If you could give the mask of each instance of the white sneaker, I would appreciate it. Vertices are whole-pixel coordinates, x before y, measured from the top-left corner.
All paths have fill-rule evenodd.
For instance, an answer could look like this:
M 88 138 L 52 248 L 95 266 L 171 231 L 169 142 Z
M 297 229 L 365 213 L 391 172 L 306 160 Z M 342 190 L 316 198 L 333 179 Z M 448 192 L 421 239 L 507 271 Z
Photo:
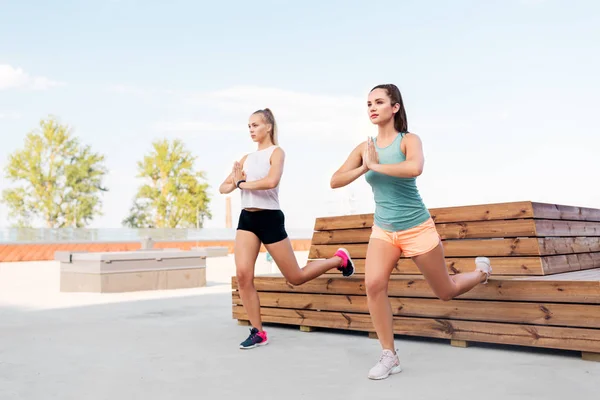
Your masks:
M 399 364 L 399 360 L 398 355 L 389 350 L 383 350 L 380 358 L 378 362 L 369 372 L 368 377 L 369 379 L 378 380 L 387 378 L 389 375 L 398 373 L 402 371 L 402 370 Z
M 476 269 L 477 270 L 483 271 L 486 276 L 486 278 L 484 282 L 481 283 L 486 284 L 488 283 L 488 279 L 491 273 L 492 273 L 492 269 L 490 261 L 487 257 L 478 257 L 475 259 Z

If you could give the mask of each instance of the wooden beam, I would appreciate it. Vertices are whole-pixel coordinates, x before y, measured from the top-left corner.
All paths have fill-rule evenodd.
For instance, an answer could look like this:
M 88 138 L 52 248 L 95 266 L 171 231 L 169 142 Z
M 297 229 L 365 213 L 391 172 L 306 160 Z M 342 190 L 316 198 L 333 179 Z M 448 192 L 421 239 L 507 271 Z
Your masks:
M 483 221 L 455 223 L 436 223 L 436 229 L 442 240 L 461 239 L 478 239 L 501 238 L 532 237 L 589 237 L 600 236 L 600 222 L 573 221 L 536 220 L 530 219 Z M 324 230 L 313 232 L 311 244 L 345 244 L 368 243 L 372 231 L 371 227 L 361 228 Z
M 455 300 L 445 302 L 437 299 L 390 297 L 391 310 L 395 316 L 439 318 L 454 320 L 467 320 L 495 322 L 517 323 L 535 325 L 581 327 L 583 323 L 588 328 L 600 328 L 600 305 L 588 304 L 559 304 L 547 302 L 533 303 L 535 302 Z M 333 311 L 369 314 L 366 296 L 289 293 L 265 292 L 259 292 L 260 305 L 264 307 L 282 308 L 300 310 Z M 236 305 L 243 305 L 238 293 L 232 293 L 232 302 Z
M 447 257 L 473 257 L 482 256 L 493 257 L 528 256 L 557 255 L 579 253 L 600 252 L 600 237 L 576 237 L 574 238 L 525 238 L 503 239 L 483 239 L 443 241 L 444 252 Z M 336 245 L 311 245 L 308 258 L 312 259 L 332 257 L 340 246 Z M 349 244 L 343 246 L 348 250 L 353 258 L 365 258 L 368 244 Z
M 429 211 L 436 224 L 445 223 L 526 219 L 538 219 L 572 221 L 583 221 L 600 222 L 600 209 L 524 201 L 516 202 L 470 205 L 452 207 L 430 208 Z M 366 214 L 345 215 L 316 218 L 313 230 L 317 231 L 343 229 L 370 228 L 373 224 L 373 213 Z
M 316 330 L 315 328 L 311 326 L 307 326 L 301 325 L 300 327 L 300 331 L 305 332 L 312 332 Z
M 600 353 L 600 330 L 596 329 L 574 328 L 547 326 L 535 326 L 523 324 L 509 324 L 501 323 L 406 317 L 393 317 L 393 330 L 395 334 L 404 335 L 490 343 L 519 345 L 597 353 Z M 261 317 L 264 322 L 297 325 L 370 332 L 374 330 L 369 314 L 360 314 L 333 312 L 321 312 L 306 310 L 297 310 L 270 308 L 261 308 Z M 240 319 L 247 318 L 243 307 L 232 307 L 233 318 Z
M 593 253 L 581 253 L 564 255 L 543 257 L 541 258 L 542 264 L 542 268 L 544 275 L 558 274 L 572 271 L 585 270 L 600 268 L 600 252 L 595 252 Z
M 600 352 L 595 353 L 593 352 L 583 352 L 582 351 L 581 356 L 583 360 L 591 361 L 600 362 Z
M 555 257 L 561 257 L 560 260 L 549 261 L 550 268 L 554 273 L 566 271 L 583 269 L 582 264 L 583 263 L 600 267 L 600 253 L 594 253 L 598 255 L 598 261 L 590 260 L 584 257 L 580 260 L 576 258 L 567 260 L 566 256 L 532 257 L 490 257 L 494 275 L 520 275 L 527 276 L 544 274 L 543 263 L 546 258 Z M 451 257 L 446 259 L 446 265 L 449 274 L 454 274 L 473 271 L 475 267 L 474 258 L 461 258 Z M 422 273 L 411 259 L 405 258 L 401 258 L 391 273 L 395 275 L 413 275 Z M 365 274 L 365 259 L 353 259 L 355 268 L 355 274 Z M 336 269 L 332 269 L 327 272 L 328 275 L 341 275 L 341 272 Z
M 600 222 L 600 209 L 562 205 L 543 203 L 538 203 L 534 202 L 532 205 L 534 218 L 541 219 L 567 220 L 580 221 L 593 221 Z
M 574 273 L 539 277 L 512 278 L 508 277 L 491 277 L 487 285 L 478 285 L 470 291 L 457 297 L 457 299 L 510 301 L 531 301 L 565 303 L 600 304 L 600 270 L 591 270 L 582 272 L 594 273 L 595 277 L 587 276 L 582 280 L 571 280 L 565 277 Z M 320 277 L 298 286 L 291 285 L 286 279 L 280 276 L 258 276 L 254 278 L 254 286 L 259 291 L 334 294 L 353 295 L 366 295 L 364 277 Z M 405 297 L 436 298 L 427 282 L 420 275 L 397 275 L 391 277 L 388 287 L 388 295 L 392 297 Z M 232 276 L 232 289 L 237 290 L 237 278 Z

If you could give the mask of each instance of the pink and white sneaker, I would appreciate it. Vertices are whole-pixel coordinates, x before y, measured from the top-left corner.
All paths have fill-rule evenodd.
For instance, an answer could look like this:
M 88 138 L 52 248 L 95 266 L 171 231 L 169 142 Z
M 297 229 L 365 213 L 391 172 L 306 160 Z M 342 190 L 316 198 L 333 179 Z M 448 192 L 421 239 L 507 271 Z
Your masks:
M 243 341 L 240 345 L 240 349 L 250 349 L 268 344 L 268 339 L 266 331 L 259 331 L 254 327 L 250 329 L 250 334 L 247 339 Z
M 368 378 L 374 380 L 379 380 L 387 378 L 389 375 L 398 373 L 402 371 L 400 365 L 398 356 L 391 351 L 386 349 L 382 351 L 382 353 L 378 362 L 368 373 Z
M 354 275 L 355 269 L 352 260 L 348 251 L 344 248 L 339 248 L 334 255 L 340 257 L 342 260 L 342 265 L 336 269 L 342 272 L 342 276 L 347 277 Z

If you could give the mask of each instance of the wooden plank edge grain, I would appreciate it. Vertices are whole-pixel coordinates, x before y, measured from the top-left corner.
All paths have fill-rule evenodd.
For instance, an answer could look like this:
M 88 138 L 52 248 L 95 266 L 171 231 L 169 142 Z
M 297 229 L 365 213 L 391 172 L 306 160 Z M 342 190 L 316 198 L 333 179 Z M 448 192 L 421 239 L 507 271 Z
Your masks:
M 406 317 L 394 317 L 393 322 L 394 333 L 400 335 L 427 337 L 475 342 L 516 345 L 578 351 L 600 353 L 600 330 L 595 329 L 535 326 L 520 324 L 512 324 Z M 261 307 L 261 319 L 267 323 L 275 323 L 300 326 L 306 326 L 357 331 L 375 332 L 369 316 L 361 314 L 299 310 L 279 309 Z M 233 313 L 234 319 L 248 319 L 242 307 L 234 307 Z
M 582 221 L 593 221 L 600 222 L 600 209 L 565 205 L 551 204 L 547 203 L 531 202 L 534 218 L 543 219 L 565 220 Z
M 600 268 L 600 252 L 595 252 L 591 253 L 580 253 L 556 256 L 543 257 L 541 258 L 544 275 L 549 275 L 575 271 L 589 270 L 593 269 Z

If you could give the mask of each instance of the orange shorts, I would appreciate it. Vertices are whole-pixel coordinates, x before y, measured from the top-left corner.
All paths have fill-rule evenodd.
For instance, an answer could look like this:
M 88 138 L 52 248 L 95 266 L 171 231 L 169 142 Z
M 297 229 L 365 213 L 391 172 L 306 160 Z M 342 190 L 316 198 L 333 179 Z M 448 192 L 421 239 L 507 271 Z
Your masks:
M 433 219 L 429 218 L 427 221 L 415 227 L 406 230 L 395 232 L 386 231 L 374 224 L 372 228 L 371 238 L 383 240 L 401 249 L 404 256 L 411 257 L 424 254 L 434 249 L 440 242 L 441 238 L 436 229 Z

